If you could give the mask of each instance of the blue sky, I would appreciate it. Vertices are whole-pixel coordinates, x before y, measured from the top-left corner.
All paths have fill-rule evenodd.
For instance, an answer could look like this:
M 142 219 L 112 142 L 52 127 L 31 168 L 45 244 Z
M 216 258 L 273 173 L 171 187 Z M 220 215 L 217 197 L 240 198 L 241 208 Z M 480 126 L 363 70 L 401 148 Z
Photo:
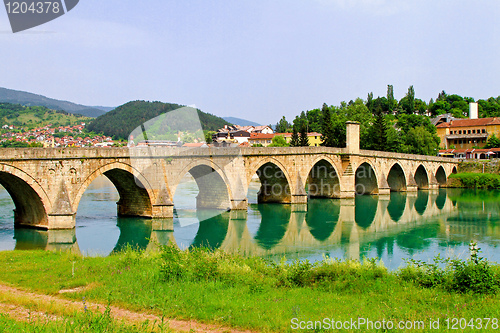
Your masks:
M 221 116 L 235 116 L 263 123 L 275 123 L 284 114 L 290 120 L 302 111 L 319 107 L 325 102 L 332 105 L 358 97 L 365 98 L 371 90 L 375 96 L 385 96 L 388 83 L 394 85 L 396 99 L 403 97 L 410 85 L 414 85 L 417 97 L 428 101 L 442 90 L 478 99 L 499 95 L 500 53 L 500 0 L 465 1 L 461 0 L 348 0 L 156 1 L 80 0 L 78 6 L 61 18 L 22 33 L 12 34 L 5 11 L 0 8 L 0 86 L 35 93 L 88 105 L 118 106 L 133 99 L 156 100 L 197 106 L 203 110 Z

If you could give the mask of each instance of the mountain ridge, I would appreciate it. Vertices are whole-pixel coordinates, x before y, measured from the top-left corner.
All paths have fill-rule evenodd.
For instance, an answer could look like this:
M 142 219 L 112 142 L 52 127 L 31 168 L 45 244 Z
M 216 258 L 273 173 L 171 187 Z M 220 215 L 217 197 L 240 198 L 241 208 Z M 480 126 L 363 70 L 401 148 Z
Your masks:
M 241 126 L 260 126 L 261 124 L 248 120 L 240 118 L 235 117 L 231 117 L 227 116 L 229 117 L 220 117 L 223 119 L 233 124 Z
M 19 104 L 26 106 L 43 106 L 53 110 L 62 110 L 74 114 L 79 114 L 88 117 L 96 118 L 106 113 L 104 109 L 108 109 L 108 107 L 94 107 L 82 105 L 67 101 L 54 99 L 41 95 L 28 92 L 0 87 L 0 102 L 6 103 Z

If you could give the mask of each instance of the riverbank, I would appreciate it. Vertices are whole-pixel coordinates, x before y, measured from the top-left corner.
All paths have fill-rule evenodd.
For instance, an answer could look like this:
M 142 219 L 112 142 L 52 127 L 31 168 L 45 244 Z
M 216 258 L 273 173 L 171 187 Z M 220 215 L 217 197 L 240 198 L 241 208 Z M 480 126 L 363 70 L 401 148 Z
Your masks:
M 500 159 L 492 159 L 490 160 L 482 160 L 464 161 L 459 163 L 457 168 L 459 173 L 483 173 L 496 174 L 500 174 Z
M 437 332 L 428 327 L 430 320 L 440 320 L 442 331 L 446 331 L 446 318 L 498 318 L 500 314 L 500 298 L 495 292 L 498 287 L 498 269 L 495 265 L 488 269 L 492 290 L 470 290 L 464 293 L 457 290 L 453 271 L 428 270 L 430 266 L 417 264 L 407 269 L 391 272 L 373 260 L 361 264 L 354 261 L 341 262 L 334 260 L 326 260 L 314 265 L 304 262 L 273 264 L 259 258 L 244 258 L 219 252 L 196 251 L 180 252 L 172 248 L 167 248 L 160 253 L 137 252 L 129 250 L 109 257 L 85 258 L 68 254 L 37 251 L 18 251 L 0 252 L 0 282 L 16 287 L 80 303 L 83 309 L 84 302 L 105 304 L 162 318 L 192 321 L 199 323 L 262 332 L 287 332 L 297 325 L 307 327 L 309 321 L 316 322 L 347 321 L 365 318 L 374 322 L 383 320 L 395 323 L 425 322 L 426 331 Z M 61 312 L 35 304 L 21 304 L 26 307 L 61 316 Z M 121 332 L 125 328 L 110 326 L 112 332 Z M 9 297 L 0 297 L 0 303 L 9 302 Z M 71 291 L 60 294 L 60 290 Z
M 447 183 L 447 187 L 457 188 L 482 189 L 500 189 L 500 175 L 496 174 L 484 173 L 458 173 L 450 175 Z
M 499 160 L 496 159 L 492 160 L 485 160 L 465 161 L 458 164 L 458 173 L 450 175 L 447 182 L 446 187 L 451 188 L 466 188 L 473 189 L 477 188 L 484 189 L 500 189 L 500 164 Z

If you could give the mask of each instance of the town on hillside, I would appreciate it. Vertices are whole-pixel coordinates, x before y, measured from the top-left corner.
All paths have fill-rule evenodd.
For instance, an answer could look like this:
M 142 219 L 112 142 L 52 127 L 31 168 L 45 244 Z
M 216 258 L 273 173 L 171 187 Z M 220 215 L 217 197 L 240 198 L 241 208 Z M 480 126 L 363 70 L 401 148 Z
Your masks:
M 120 143 L 105 135 L 83 136 L 86 123 L 82 123 L 72 126 L 61 126 L 55 127 L 48 125 L 31 129 L 20 128 L 13 125 L 3 125 L 1 131 L 0 140 L 0 144 L 5 147 L 43 147 L 47 148 L 50 147 L 54 148 L 65 147 L 110 147 L 119 145 Z

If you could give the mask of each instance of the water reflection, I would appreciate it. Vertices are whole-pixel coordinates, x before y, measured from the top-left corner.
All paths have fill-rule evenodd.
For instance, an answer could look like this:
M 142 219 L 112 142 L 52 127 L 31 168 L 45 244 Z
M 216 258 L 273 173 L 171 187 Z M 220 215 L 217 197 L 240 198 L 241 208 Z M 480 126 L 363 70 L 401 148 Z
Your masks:
M 33 229 L 15 229 L 14 234 L 14 238 L 16 242 L 15 246 L 15 250 L 32 250 L 34 249 L 56 251 L 68 251 L 76 254 L 80 254 L 80 250 L 77 243 L 76 238 L 75 230 L 53 230 L 45 231 Z
M 112 185 L 102 182 L 86 192 L 77 216 L 77 229 L 68 231 L 49 231 L 14 229 L 11 202 L 6 191 L 0 191 L 0 240 L 0 248 L 21 250 L 32 249 L 67 251 L 85 254 L 108 254 L 118 252 L 127 247 L 153 251 L 164 245 L 174 245 L 184 249 L 202 246 L 234 253 L 277 258 L 320 260 L 325 255 L 336 257 L 360 259 L 364 256 L 382 258 L 387 266 L 395 268 L 407 257 L 427 259 L 439 253 L 465 253 L 470 239 L 478 241 L 484 255 L 493 260 L 500 260 L 500 254 L 497 248 L 500 244 L 500 191 L 471 191 L 450 189 L 437 191 L 395 192 L 388 196 L 359 196 L 354 199 L 311 199 L 306 206 L 271 204 L 250 204 L 248 211 L 231 211 L 206 219 L 203 211 L 190 210 L 189 200 L 176 212 L 177 218 L 162 220 L 151 220 L 139 218 L 117 218 L 116 211 L 117 195 Z M 188 186 L 187 193 L 196 193 L 195 189 Z
M 355 198 L 355 220 L 358 225 L 363 228 L 368 228 L 372 223 L 374 219 L 377 212 L 378 198 L 377 196 L 360 195 Z
M 398 222 L 404 214 L 406 206 L 407 196 L 405 192 L 391 192 L 390 197 L 390 201 L 387 208 L 389 215 L 393 221 Z
M 287 230 L 287 227 L 290 221 L 291 211 L 291 205 L 271 204 L 258 204 L 257 208 L 261 216 L 260 226 L 255 237 L 256 242 L 264 249 L 271 249 L 277 245 L 283 238 Z
M 310 232 L 314 238 L 321 242 L 327 240 L 332 234 L 339 220 L 340 214 L 340 200 L 328 199 L 310 199 L 307 209 L 306 218 L 306 222 Z
M 417 194 L 417 198 L 414 204 L 416 210 L 418 214 L 422 215 L 426 212 L 429 197 L 429 193 L 426 189 L 422 191 L 418 191 Z

